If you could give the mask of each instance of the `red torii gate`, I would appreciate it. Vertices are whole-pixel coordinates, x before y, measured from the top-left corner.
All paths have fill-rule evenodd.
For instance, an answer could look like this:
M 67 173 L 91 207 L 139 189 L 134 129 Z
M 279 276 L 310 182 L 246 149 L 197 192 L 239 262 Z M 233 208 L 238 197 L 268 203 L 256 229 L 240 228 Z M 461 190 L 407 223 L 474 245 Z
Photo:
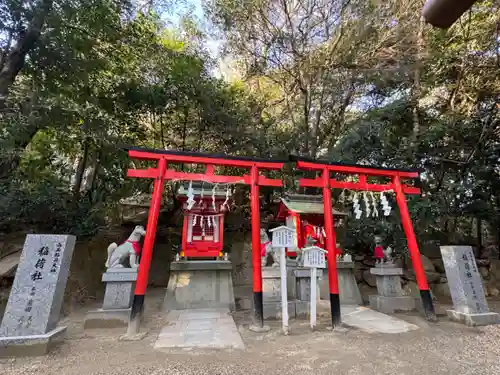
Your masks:
M 300 178 L 299 187 L 316 187 L 323 188 L 325 227 L 327 242 L 327 250 L 329 254 L 334 254 L 336 239 L 332 216 L 332 205 L 331 188 L 366 191 L 381 191 L 393 190 L 396 194 L 396 200 L 400 211 L 401 219 L 406 236 L 409 250 L 426 317 L 430 320 L 437 320 L 433 304 L 414 231 L 406 201 L 405 194 L 420 194 L 420 189 L 402 184 L 401 179 L 419 179 L 419 171 L 413 170 L 404 170 L 338 163 L 332 163 L 327 161 L 313 160 L 292 155 L 289 160 L 297 162 L 297 168 L 304 170 L 320 171 L 322 175 L 315 178 Z M 328 256 L 328 270 L 332 325 L 337 327 L 341 322 L 341 317 L 336 260 L 336 256 Z M 359 182 L 347 182 L 334 179 L 330 176 L 331 172 L 342 174 L 359 175 Z M 392 182 L 388 184 L 373 184 L 367 182 L 367 176 L 391 177 Z
M 131 159 L 153 160 L 157 162 L 156 168 L 140 169 L 128 169 L 126 177 L 145 178 L 154 178 L 154 184 L 144 242 L 131 312 L 128 334 L 133 334 L 138 332 L 143 311 L 145 294 L 147 286 L 162 196 L 163 187 L 165 180 L 180 180 L 203 181 L 213 183 L 245 184 L 251 186 L 252 263 L 253 267 L 254 323 L 263 328 L 263 304 L 261 258 L 260 249 L 260 209 L 259 186 L 270 186 L 279 187 L 283 186 L 282 180 L 271 179 L 259 174 L 259 170 L 281 170 L 285 161 L 273 161 L 247 157 L 241 157 L 161 150 L 136 147 L 126 148 Z M 204 173 L 193 173 L 181 172 L 168 168 L 168 163 L 197 164 L 206 165 Z M 215 175 L 213 166 L 227 166 L 249 169 L 250 173 L 242 176 Z

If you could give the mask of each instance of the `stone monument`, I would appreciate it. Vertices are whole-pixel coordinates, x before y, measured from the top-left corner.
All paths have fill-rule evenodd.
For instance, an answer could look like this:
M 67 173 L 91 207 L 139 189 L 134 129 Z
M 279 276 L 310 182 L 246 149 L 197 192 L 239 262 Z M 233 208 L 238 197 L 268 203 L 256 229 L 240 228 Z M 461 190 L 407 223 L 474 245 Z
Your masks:
M 401 275 L 403 275 L 403 269 L 396 267 L 392 260 L 388 261 L 378 262 L 375 267 L 370 269 L 370 273 L 376 277 L 377 290 L 378 294 L 369 296 L 369 304 L 372 309 L 385 313 L 393 313 L 399 311 L 411 311 L 415 309 L 415 301 L 412 297 L 404 295 L 401 285 Z
M 0 356 L 28 356 L 45 355 L 55 343 L 63 338 L 67 327 L 57 327 L 76 239 L 73 235 L 27 235 L 22 253 L 0 329 Z
M 138 261 L 141 251 L 140 240 L 146 233 L 142 226 L 136 226 L 127 240 L 122 244 L 118 246 L 115 242 L 108 247 L 108 256 L 105 264 L 107 268 L 106 272 L 102 276 L 102 280 L 105 284 L 105 294 L 103 304 L 101 309 L 90 311 L 86 314 L 84 325 L 84 329 L 95 328 L 105 328 L 123 327 L 128 325 L 135 284 L 138 272 Z
M 447 310 L 447 315 L 453 320 L 461 322 L 469 326 L 476 326 L 494 324 L 500 323 L 500 315 L 489 311 L 485 296 L 481 279 L 473 252 L 471 246 L 441 246 L 440 248 L 450 291 L 453 302 L 454 310 Z

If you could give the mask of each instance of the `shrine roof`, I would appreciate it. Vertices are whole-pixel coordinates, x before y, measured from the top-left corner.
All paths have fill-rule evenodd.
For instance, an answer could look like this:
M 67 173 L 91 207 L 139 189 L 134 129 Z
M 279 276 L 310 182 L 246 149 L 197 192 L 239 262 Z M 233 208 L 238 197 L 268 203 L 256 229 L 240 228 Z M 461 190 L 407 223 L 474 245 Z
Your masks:
M 215 192 L 215 196 L 220 199 L 221 198 L 225 199 L 226 193 L 226 189 L 224 185 L 216 185 L 211 183 L 203 182 L 192 182 L 193 193 L 195 197 L 199 197 L 203 192 L 203 196 L 207 198 L 207 199 L 212 197 L 213 191 L 214 186 L 216 186 Z M 186 196 L 188 191 L 189 186 L 189 182 L 183 182 L 177 191 L 176 196 Z
M 291 194 L 281 198 L 281 201 L 286 208 L 290 211 L 294 213 L 303 214 L 324 214 L 324 207 L 323 200 L 322 196 L 314 195 Z M 345 213 L 332 208 L 332 212 L 334 216 L 349 216 Z

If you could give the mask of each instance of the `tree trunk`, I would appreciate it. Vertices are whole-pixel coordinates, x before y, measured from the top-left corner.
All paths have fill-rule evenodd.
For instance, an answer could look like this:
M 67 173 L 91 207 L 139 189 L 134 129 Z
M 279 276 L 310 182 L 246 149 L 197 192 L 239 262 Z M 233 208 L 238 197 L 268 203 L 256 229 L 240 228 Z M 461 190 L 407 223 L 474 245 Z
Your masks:
M 323 87 L 321 90 L 320 96 L 317 100 L 315 104 L 315 116 L 312 127 L 311 132 L 311 147 L 310 154 L 311 158 L 315 159 L 318 153 L 319 139 L 319 131 L 322 114 L 323 108 L 324 97 L 324 93 L 325 89 Z
M 304 116 L 303 129 L 305 138 L 304 139 L 304 147 L 303 154 L 306 156 L 310 156 L 310 127 L 309 129 L 310 104 L 309 91 L 305 89 L 302 90 L 303 110 L 303 118 Z
M 495 254 L 498 254 L 500 259 L 499 242 L 499 237 L 497 233 L 498 229 L 496 219 L 491 221 L 485 221 L 484 231 L 485 235 L 484 242 L 484 254 L 488 256 L 491 260 Z
M 83 178 L 87 163 L 89 147 L 88 146 L 88 141 L 87 137 L 85 137 L 82 148 L 82 155 L 79 160 L 76 172 L 75 178 L 75 182 L 73 186 L 73 196 L 76 202 L 80 198 L 80 194 Z
M 89 185 L 88 189 L 86 191 L 89 197 L 90 201 L 93 205 L 96 201 L 96 196 L 95 192 L 96 188 L 96 184 L 99 173 L 100 164 L 101 158 L 101 150 L 97 150 L 94 161 L 93 169 Z
M 40 38 L 41 32 L 46 20 L 46 19 L 52 8 L 53 0 L 40 0 L 38 4 L 35 7 L 33 13 L 33 17 L 27 28 L 26 32 L 22 35 L 16 44 L 7 55 L 2 68 L 0 71 L 0 109 L 5 107 L 5 103 L 7 99 L 10 89 L 19 73 L 24 67 L 26 56 L 34 47 Z
M 476 218 L 476 229 L 477 241 L 477 245 L 480 250 L 482 250 L 483 245 L 482 236 L 482 222 L 481 218 Z
M 414 75 L 414 80 L 412 90 L 412 107 L 413 130 L 410 142 L 410 159 L 412 159 L 418 145 L 418 140 L 421 129 L 420 128 L 420 121 L 418 107 L 421 94 L 421 80 L 422 58 L 424 39 L 424 31 L 425 21 L 421 16 L 419 22 L 419 27 L 416 39 L 416 46 L 417 50 L 416 57 Z
M 95 155 L 93 156 L 89 155 L 87 161 L 87 165 L 89 165 L 90 166 L 86 168 L 86 173 L 84 173 L 84 177 L 83 179 L 81 191 L 85 192 L 86 193 L 92 190 L 93 184 L 94 184 L 97 166 L 97 159 Z

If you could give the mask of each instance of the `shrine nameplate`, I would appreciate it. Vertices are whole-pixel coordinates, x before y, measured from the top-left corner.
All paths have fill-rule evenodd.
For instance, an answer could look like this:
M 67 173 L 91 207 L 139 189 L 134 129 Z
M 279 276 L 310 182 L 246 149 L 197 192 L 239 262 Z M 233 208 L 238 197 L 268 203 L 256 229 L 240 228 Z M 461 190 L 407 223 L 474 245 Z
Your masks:
M 292 228 L 282 226 L 269 230 L 272 234 L 272 248 L 284 248 L 291 247 L 295 246 L 294 236 L 295 232 Z
M 310 268 L 326 268 L 326 260 L 325 255 L 326 251 L 318 247 L 315 246 L 302 249 L 303 253 L 303 267 Z

